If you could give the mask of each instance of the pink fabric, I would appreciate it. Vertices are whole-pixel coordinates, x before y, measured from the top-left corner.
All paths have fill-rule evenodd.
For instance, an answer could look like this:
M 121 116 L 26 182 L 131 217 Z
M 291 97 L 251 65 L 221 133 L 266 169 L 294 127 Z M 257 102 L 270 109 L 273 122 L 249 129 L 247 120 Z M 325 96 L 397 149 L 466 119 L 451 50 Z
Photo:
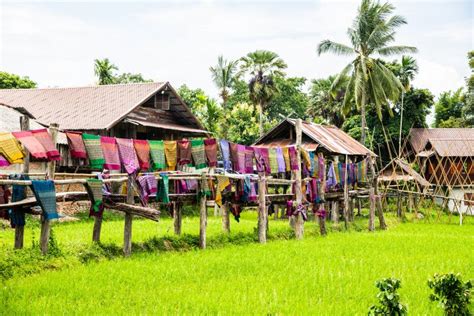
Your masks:
M 254 171 L 254 159 L 255 155 L 252 147 L 250 146 L 245 146 L 245 173 L 253 173 Z
M 28 131 L 21 131 L 19 132 L 12 132 L 12 134 L 29 152 L 33 157 L 41 159 L 47 159 L 48 157 L 45 149 L 41 143 L 35 138 L 32 132 Z
M 115 138 L 111 137 L 101 136 L 100 141 L 101 139 L 101 146 L 103 154 L 105 161 L 104 167 L 105 169 L 114 170 L 119 170 L 121 169 L 120 160 L 118 149 Z
M 262 147 L 253 147 L 257 164 L 257 171 L 260 172 L 265 172 L 269 174 L 271 172 L 270 169 L 270 165 L 268 148 Z
M 298 166 L 297 157 L 297 153 L 296 148 L 295 146 L 291 146 L 287 148 L 289 148 L 289 152 L 290 160 L 291 170 L 299 170 L 300 167 Z
M 123 166 L 128 174 L 132 174 L 139 170 L 139 162 L 134 148 L 133 141 L 130 139 L 116 138 L 116 140 L 118 147 L 120 159 Z
M 150 167 L 150 148 L 149 144 L 147 140 L 139 140 L 135 139 L 134 141 L 133 139 L 134 145 L 134 147 L 139 161 L 140 169 L 144 171 L 148 170 Z
M 0 155 L 0 167 L 5 166 L 9 166 L 10 164 L 6 158 L 1 154 Z
M 82 137 L 81 133 L 71 132 L 66 132 L 66 134 L 69 146 L 69 151 L 71 155 L 72 158 L 86 159 L 87 157 L 87 153 Z
M 48 129 L 38 129 L 40 130 L 35 130 L 31 131 L 36 139 L 42 144 L 46 151 L 47 156 L 49 160 L 60 160 L 60 156 L 59 152 L 56 148 L 56 146 L 47 130 Z

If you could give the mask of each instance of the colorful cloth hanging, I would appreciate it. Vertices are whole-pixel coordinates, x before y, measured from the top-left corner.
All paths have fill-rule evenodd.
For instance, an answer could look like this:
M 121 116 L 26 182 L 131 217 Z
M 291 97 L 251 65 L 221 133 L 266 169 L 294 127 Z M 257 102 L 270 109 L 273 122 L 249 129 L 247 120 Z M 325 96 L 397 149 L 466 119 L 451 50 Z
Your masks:
M 226 176 L 218 175 L 216 176 L 217 180 L 217 184 L 216 193 L 215 202 L 220 208 L 222 205 L 222 194 L 225 189 L 230 185 L 230 181 L 228 177 Z
M 340 184 L 341 182 L 338 166 L 338 163 L 337 166 L 335 162 L 332 163 L 333 166 L 334 174 L 336 185 Z
M 204 140 L 205 150 L 207 161 L 209 167 L 217 167 L 217 143 L 216 139 L 212 138 L 209 138 Z
M 98 179 L 86 179 L 86 188 L 89 196 L 91 200 L 91 206 L 89 212 L 89 216 L 94 216 L 100 218 L 102 217 L 104 209 L 103 200 L 103 182 Z
M 164 146 L 164 142 L 161 140 L 148 140 L 149 145 L 150 149 L 150 153 L 152 161 L 152 166 L 154 170 L 165 169 L 166 167 L 165 153 Z
M 363 160 L 357 163 L 357 182 L 367 182 L 367 159 L 363 159 Z
M 345 184 L 345 179 L 346 175 L 347 167 L 345 163 L 339 162 L 338 165 L 338 177 L 339 179 L 338 183 L 342 186 L 346 185 Z
M 255 155 L 257 170 L 259 172 L 265 172 L 269 174 L 271 173 L 269 157 L 269 153 L 268 148 L 264 147 L 253 147 Z
M 56 146 L 52 139 L 50 134 L 49 134 L 47 129 L 41 129 L 37 130 L 33 130 L 31 131 L 36 139 L 42 144 L 46 151 L 46 152 L 48 159 L 52 161 L 56 161 L 60 160 L 60 154 L 56 147 Z
M 254 159 L 255 155 L 252 147 L 250 146 L 245 146 L 245 173 L 250 174 L 254 172 Z
M 12 227 L 21 226 L 25 226 L 25 213 L 23 208 L 18 209 L 11 209 L 9 212 L 11 224 Z M 23 185 L 12 185 L 12 191 L 11 202 L 17 202 L 26 199 L 27 195 L 26 191 L 27 187 Z M 14 180 L 29 180 L 29 175 L 20 174 L 9 175 L 9 179 Z
M 292 171 L 299 170 L 300 168 L 299 164 L 298 166 L 297 151 L 295 146 L 291 146 L 289 147 L 288 148 L 289 152 L 290 166 Z
M 278 173 L 278 162 L 277 157 L 276 148 L 269 148 L 268 151 L 269 163 L 270 169 L 270 173 Z
M 60 218 L 57 212 L 56 201 L 56 195 L 54 182 L 51 180 L 32 180 L 32 184 L 31 187 L 36 199 L 41 207 L 43 211 L 43 215 L 45 220 L 50 220 Z
M 165 204 L 170 203 L 169 194 L 169 177 L 168 175 L 164 173 L 160 173 L 160 179 L 158 183 L 158 185 L 157 200 L 160 201 Z
M 277 147 L 276 149 L 275 147 L 276 153 L 276 155 L 278 167 L 278 172 L 286 172 L 286 167 L 285 160 L 283 155 L 283 151 L 281 147 Z
M 285 164 L 286 172 L 287 172 L 291 171 L 291 166 L 289 152 L 289 148 L 287 147 L 283 147 L 282 150 Z
M 116 138 L 121 163 L 125 169 L 128 175 L 136 173 L 139 169 L 139 163 L 138 158 L 136 154 L 132 139 Z
M 0 133 L 0 153 L 7 159 L 10 164 L 23 163 L 24 154 L 20 145 L 16 138 L 10 133 Z
M 149 170 L 150 166 L 150 146 L 147 140 L 141 140 L 135 139 L 134 138 L 133 143 L 137 156 L 139 162 L 140 170 L 145 171 Z
M 166 162 L 168 170 L 174 170 L 176 169 L 177 161 L 177 145 L 176 141 L 164 141 L 164 149 L 166 160 Z
M 336 173 L 334 169 L 334 164 L 332 161 L 329 165 L 328 172 L 326 180 L 326 187 L 329 189 L 335 187 L 338 182 L 337 183 Z
M 105 161 L 103 154 L 102 148 L 101 147 L 100 136 L 91 134 L 83 133 L 82 136 L 83 140 L 89 159 L 91 168 L 96 169 L 103 169 Z
M 219 142 L 222 156 L 223 160 L 224 170 L 230 170 L 232 169 L 232 165 L 230 157 L 230 149 L 229 142 L 226 140 L 220 140 Z
M 324 176 L 326 173 L 326 166 L 325 159 L 322 155 L 318 155 L 318 177 L 322 182 L 324 178 Z
M 205 149 L 204 140 L 200 139 L 196 139 L 198 140 L 192 140 L 191 143 L 192 155 L 194 162 L 194 164 L 196 169 L 201 169 L 206 167 L 207 166 L 206 161 L 206 153 Z
M 137 181 L 139 189 L 140 200 L 141 200 L 143 206 L 146 206 L 148 204 L 149 196 L 157 194 L 158 190 L 158 183 L 154 175 L 152 174 L 144 174 L 146 175 L 138 176 Z
M 36 139 L 31 131 L 21 131 L 17 132 L 12 132 L 12 134 L 28 151 L 33 157 L 40 159 L 47 159 L 48 157 L 45 149 L 41 143 Z
M 242 211 L 242 206 L 240 204 L 232 203 L 230 206 L 230 211 L 234 217 L 234 219 L 238 222 L 240 222 L 240 215 Z
M 0 167 L 2 167 L 9 166 L 10 164 L 7 159 L 2 155 L 4 154 L 0 154 Z
M 302 162 L 304 165 L 307 171 L 309 172 L 311 168 L 311 160 L 308 151 L 304 150 L 306 149 L 301 149 Z
M 244 173 L 246 172 L 245 161 L 245 145 L 242 145 L 233 143 L 229 143 L 233 170 L 240 173 Z
M 85 159 L 87 158 L 87 154 L 86 150 L 81 133 L 71 132 L 65 132 L 66 135 L 69 147 L 69 151 L 72 158 Z
M 101 136 L 100 139 L 101 146 L 105 162 L 104 167 L 105 169 L 114 170 L 120 170 L 121 168 L 119 153 L 115 137 L 111 137 Z
M 182 166 L 183 165 L 189 165 L 191 164 L 192 154 L 191 142 L 188 140 L 179 140 L 181 141 L 177 141 L 178 153 L 178 165 Z

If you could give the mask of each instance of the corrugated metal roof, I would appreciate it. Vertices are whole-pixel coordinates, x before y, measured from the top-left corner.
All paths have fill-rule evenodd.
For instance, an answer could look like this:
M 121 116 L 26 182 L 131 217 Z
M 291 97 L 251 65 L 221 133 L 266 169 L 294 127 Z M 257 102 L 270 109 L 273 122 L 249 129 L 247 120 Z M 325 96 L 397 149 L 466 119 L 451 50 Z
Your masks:
M 359 142 L 340 129 L 334 126 L 317 124 L 303 121 L 302 126 L 302 133 L 314 141 L 320 146 L 323 147 L 330 152 L 337 154 L 348 155 L 355 155 L 364 156 L 368 154 L 372 156 L 376 156 L 375 154 Z M 296 120 L 292 119 L 285 119 L 279 124 L 258 140 L 256 141 L 255 145 L 260 145 L 270 143 L 273 141 L 272 137 L 272 133 L 281 127 L 283 124 L 288 123 L 295 127 Z
M 167 85 L 167 83 L 159 83 L 119 84 L 69 88 L 25 89 L 0 89 L 0 102 L 13 107 L 22 107 L 29 111 L 40 123 L 47 125 L 57 123 L 61 129 L 80 130 L 108 129 L 116 122 L 154 94 Z
M 267 147 L 271 148 L 276 147 L 285 147 L 295 145 L 295 140 L 289 139 L 274 139 L 270 141 L 269 141 L 264 144 L 259 144 L 260 147 Z M 319 145 L 313 142 L 306 141 L 302 141 L 302 148 L 303 148 L 308 151 L 313 151 L 317 149 Z
M 474 128 L 414 128 L 410 130 L 410 144 L 418 155 L 425 150 L 431 149 L 435 151 L 438 155 L 443 156 L 459 157 L 474 156 Z
M 20 121 L 20 117 L 24 115 L 24 114 L 14 109 L 4 105 L 0 105 L 0 132 L 16 132 L 21 130 Z M 46 128 L 40 124 L 36 121 L 30 117 L 29 125 L 30 123 L 30 130 L 41 129 Z M 61 144 L 67 144 L 67 140 L 64 133 L 58 133 L 58 137 L 57 142 Z

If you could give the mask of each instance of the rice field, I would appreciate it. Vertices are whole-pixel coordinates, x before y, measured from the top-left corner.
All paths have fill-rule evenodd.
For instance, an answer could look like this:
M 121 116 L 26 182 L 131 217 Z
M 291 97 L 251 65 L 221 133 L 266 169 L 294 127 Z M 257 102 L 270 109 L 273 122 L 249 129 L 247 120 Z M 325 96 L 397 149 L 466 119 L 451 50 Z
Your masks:
M 265 245 L 256 244 L 256 213 L 245 211 L 240 223 L 231 222 L 231 234 L 225 237 L 221 232 L 220 218 L 209 217 L 209 250 L 196 250 L 199 218 L 193 216 L 183 217 L 183 237 L 172 237 L 172 221 L 168 218 L 159 223 L 143 220 L 135 220 L 133 228 L 134 252 L 130 258 L 119 257 L 123 233 L 123 221 L 118 215 L 109 215 L 103 226 L 102 239 L 105 245 L 98 255 L 95 247 L 91 245 L 92 222 L 85 218 L 78 222 L 55 224 L 53 230 L 60 254 L 42 261 L 34 256 L 32 260 L 43 268 L 40 272 L 31 268 L 31 274 L 16 268 L 12 270 L 12 275 L 4 280 L 0 292 L 0 314 L 183 314 L 298 315 L 302 314 L 335 315 L 363 315 L 376 302 L 374 281 L 386 277 L 396 277 L 402 280 L 401 300 L 408 305 L 410 315 L 442 315 L 442 311 L 428 299 L 429 290 L 425 282 L 435 273 L 460 272 L 465 279 L 474 278 L 474 222 L 468 219 L 463 227 L 457 226 L 457 220 L 424 221 L 399 223 L 395 218 L 388 216 L 389 231 L 365 232 L 366 218 L 358 219 L 350 231 L 330 231 L 328 237 L 320 238 L 315 222 L 305 223 L 305 240 L 295 241 L 285 220 L 270 221 L 270 241 Z M 23 255 L 25 261 L 33 250 L 9 251 L 13 242 L 12 230 L 0 231 L 1 261 L 10 263 Z M 26 230 L 25 244 L 33 242 L 33 235 L 39 236 L 39 229 L 32 223 Z

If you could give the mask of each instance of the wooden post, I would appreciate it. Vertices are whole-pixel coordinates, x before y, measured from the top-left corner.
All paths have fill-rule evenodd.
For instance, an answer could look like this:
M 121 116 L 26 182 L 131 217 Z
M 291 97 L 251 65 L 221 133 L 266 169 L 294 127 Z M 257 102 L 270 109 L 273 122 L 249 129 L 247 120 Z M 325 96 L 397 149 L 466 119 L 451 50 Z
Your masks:
M 100 239 L 102 220 L 102 216 L 100 217 L 95 216 L 94 219 L 93 236 L 92 238 L 93 242 L 100 243 Z
M 181 236 L 182 218 L 182 209 L 178 202 L 172 202 L 173 213 L 174 225 L 174 233 L 179 236 L 180 234 Z
M 339 219 L 339 209 L 338 202 L 337 200 L 331 202 L 331 218 L 334 227 L 338 227 Z
M 402 217 L 402 202 L 401 193 L 399 192 L 397 192 L 397 217 L 400 218 Z
M 24 240 L 24 226 L 22 226 L 16 225 L 15 230 L 15 237 L 14 248 L 17 249 L 21 249 L 23 248 Z M 25 154 L 22 173 L 24 174 L 28 174 L 29 172 L 29 166 L 30 156 L 28 150 L 23 145 L 23 149 L 25 153 Z M 22 131 L 26 131 L 30 130 L 29 117 L 25 115 L 20 117 L 20 127 Z M 18 208 L 13 211 L 17 212 L 22 212 L 23 210 L 22 208 Z
M 302 203 L 303 198 L 302 187 L 302 173 L 301 156 L 302 132 L 302 120 L 297 118 L 295 126 L 296 136 L 297 158 L 297 163 L 300 169 L 296 171 L 295 180 L 296 180 L 295 185 L 295 191 L 296 207 L 299 207 Z M 294 227 L 296 239 L 302 239 L 304 235 L 304 222 L 302 214 L 298 213 L 295 219 Z
M 324 179 L 320 179 L 321 183 L 319 187 L 319 191 L 320 199 L 325 202 L 325 196 L 326 178 L 326 174 L 324 171 L 323 178 Z M 327 234 L 326 227 L 326 216 L 322 217 L 318 215 L 318 219 L 320 230 L 320 232 L 321 236 L 325 236 Z M 320 210 L 324 210 L 326 214 L 327 210 L 324 207 L 325 203 L 320 203 L 319 208 Z M 322 157 L 322 152 L 318 154 Z
M 132 226 L 133 216 L 130 212 L 126 212 L 125 214 L 124 229 L 124 243 L 123 248 L 124 256 L 128 257 L 131 253 L 132 245 Z M 134 204 L 134 194 L 132 180 L 131 176 L 129 176 L 127 182 L 127 204 Z
M 349 229 L 349 201 L 348 182 L 348 155 L 345 155 L 345 163 L 344 182 L 344 207 L 343 211 L 345 230 Z
M 368 227 L 369 231 L 374 231 L 375 227 L 375 210 L 376 206 L 375 205 L 376 203 L 375 198 L 376 200 L 375 194 L 375 190 L 372 186 L 369 190 L 369 200 L 370 204 L 369 213 L 369 225 Z
M 223 232 L 228 234 L 229 232 L 230 234 L 230 228 L 229 209 L 229 204 L 225 202 L 224 202 L 221 208 L 222 216 L 222 224 Z
M 47 254 L 50 235 L 50 221 L 43 216 L 41 218 L 40 247 L 40 248 L 43 255 Z M 54 180 L 55 171 L 56 163 L 55 161 L 49 161 L 47 164 L 47 178 L 53 180 Z M 53 142 L 56 146 L 57 141 L 58 124 L 51 124 L 49 130 Z
M 350 222 L 354 222 L 354 198 L 350 198 L 349 201 L 349 220 Z
M 266 195 L 266 180 L 265 176 L 263 172 L 260 172 L 258 180 L 258 213 L 258 239 L 260 243 L 266 243 L 266 229 L 267 225 L 266 224 L 267 218 Z
M 378 186 L 378 178 L 376 173 L 375 170 L 374 164 L 370 155 L 368 155 L 368 159 L 371 170 L 372 176 L 373 176 L 373 180 L 372 184 L 374 189 L 375 201 L 376 205 L 377 213 L 379 220 L 380 228 L 384 230 L 387 228 L 384 217 L 383 213 L 383 209 L 380 196 L 379 197 Z
M 201 249 L 205 249 L 206 247 L 206 238 L 207 218 L 207 214 L 206 197 L 204 193 L 205 192 L 200 192 L 202 193 L 200 199 L 200 232 L 199 245 Z M 201 191 L 203 191 L 202 188 L 206 187 L 205 186 L 205 181 L 207 181 L 205 173 L 202 173 L 201 183 Z
M 360 198 L 357 198 L 357 216 L 361 216 L 362 202 Z

